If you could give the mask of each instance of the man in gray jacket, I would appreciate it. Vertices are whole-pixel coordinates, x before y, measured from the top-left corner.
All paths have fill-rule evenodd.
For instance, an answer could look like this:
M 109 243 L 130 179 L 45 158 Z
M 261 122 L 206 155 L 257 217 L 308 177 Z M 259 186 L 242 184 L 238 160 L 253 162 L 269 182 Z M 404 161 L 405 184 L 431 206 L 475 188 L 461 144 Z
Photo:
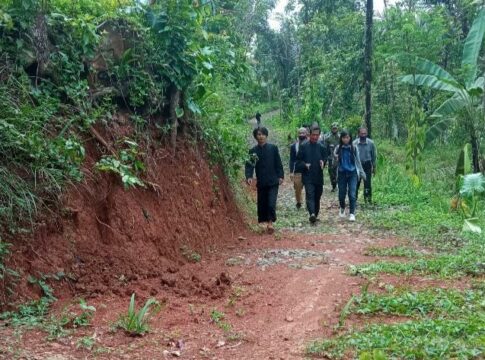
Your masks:
M 365 203 L 372 203 L 372 176 L 375 175 L 376 170 L 376 166 L 377 154 L 376 147 L 373 141 L 367 137 L 369 131 L 364 127 L 359 128 L 359 137 L 353 143 L 354 146 L 358 148 L 359 152 L 360 158 L 361 163 L 366 176 L 364 180 L 364 199 Z M 363 179 L 359 179 L 357 187 L 357 195 L 359 190 L 361 181 Z

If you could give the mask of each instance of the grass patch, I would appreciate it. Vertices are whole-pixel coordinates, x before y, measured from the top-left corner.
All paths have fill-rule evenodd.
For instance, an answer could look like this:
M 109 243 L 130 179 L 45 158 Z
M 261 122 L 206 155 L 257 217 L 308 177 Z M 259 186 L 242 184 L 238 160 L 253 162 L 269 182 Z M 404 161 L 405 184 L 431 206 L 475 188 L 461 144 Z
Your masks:
M 372 211 L 363 211 L 362 215 L 368 225 L 375 229 L 387 231 L 420 241 L 421 243 L 442 249 L 443 245 L 451 242 L 453 247 L 462 243 L 466 240 L 461 232 L 463 221 L 462 217 L 456 212 L 450 210 L 450 201 L 454 194 L 455 188 L 454 164 L 449 160 L 457 158 L 459 151 L 452 148 L 436 148 L 428 150 L 424 156 L 427 160 L 425 172 L 421 174 L 419 183 L 414 182 L 402 165 L 405 161 L 405 150 L 387 142 L 378 143 L 379 153 L 377 173 L 373 180 L 373 199 L 377 204 Z M 482 215 L 482 226 L 485 220 Z
M 411 258 L 416 257 L 421 257 L 423 254 L 411 248 L 403 246 L 383 247 L 377 247 L 371 246 L 364 250 L 364 255 L 371 256 L 378 256 L 401 257 L 407 257 Z
M 384 314 L 406 316 L 424 316 L 455 317 L 461 315 L 472 315 L 477 312 L 483 311 L 485 306 L 483 299 L 485 293 L 482 289 L 461 291 L 450 289 L 428 289 L 420 291 L 397 290 L 389 294 L 364 293 L 355 297 L 347 313 L 352 313 L 365 315 L 376 314 Z
M 58 315 L 47 316 L 54 298 L 42 297 L 41 299 L 22 304 L 18 306 L 17 311 L 13 311 L 5 312 L 0 315 L 0 319 L 5 321 L 10 325 L 14 327 L 24 327 L 30 329 L 37 328 L 48 333 L 47 339 L 52 340 L 69 335 L 72 331 L 72 329 L 89 326 L 92 318 L 96 310 L 93 306 L 89 306 L 82 298 L 79 303 L 79 309 L 68 309 L 67 307 Z
M 460 249 L 455 253 L 448 254 L 448 253 L 439 254 L 435 256 L 427 258 L 420 258 L 414 261 L 406 262 L 400 262 L 380 261 L 368 264 L 354 265 L 350 266 L 350 274 L 357 275 L 371 276 L 379 273 L 396 274 L 394 275 L 404 274 L 411 275 L 409 274 L 432 275 L 444 278 L 450 278 L 464 276 L 468 275 L 473 276 L 479 276 L 485 274 L 485 245 L 480 241 L 475 241 Z
M 351 354 L 355 357 L 369 351 L 380 350 L 392 359 L 477 359 L 484 354 L 484 343 L 485 337 L 483 331 L 485 327 L 485 317 L 483 313 L 456 320 L 448 319 L 430 319 L 422 321 L 411 321 L 404 323 L 388 325 L 371 325 L 360 331 L 351 331 L 334 339 L 312 342 L 307 348 L 307 353 L 332 359 L 341 359 Z

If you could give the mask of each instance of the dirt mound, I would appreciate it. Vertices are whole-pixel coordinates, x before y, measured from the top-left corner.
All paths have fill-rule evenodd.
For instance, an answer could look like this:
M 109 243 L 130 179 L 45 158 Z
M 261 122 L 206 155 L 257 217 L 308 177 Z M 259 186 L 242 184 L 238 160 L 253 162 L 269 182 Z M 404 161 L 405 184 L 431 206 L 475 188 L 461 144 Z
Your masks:
M 220 284 L 213 284 L 200 282 L 196 275 L 192 276 L 185 271 L 178 272 L 186 263 L 197 261 L 212 247 L 219 247 L 233 241 L 244 230 L 243 219 L 238 211 L 226 180 L 220 169 L 211 167 L 203 148 L 187 141 L 179 141 L 175 157 L 168 145 L 150 146 L 146 161 L 148 169 L 146 179 L 152 184 L 146 189 L 125 190 L 116 176 L 92 170 L 95 162 L 100 158 L 103 148 L 94 140 L 89 140 L 86 146 L 88 154 L 84 182 L 68 190 L 62 200 L 62 206 L 58 215 L 38 224 L 32 237 L 15 239 L 10 265 L 23 275 L 15 290 L 21 297 L 31 297 L 35 292 L 40 293 L 39 289 L 26 281 L 27 274 L 38 278 L 43 275 L 56 290 L 56 296 L 69 296 L 75 294 L 89 295 L 108 292 L 121 293 L 119 289 L 130 282 L 161 277 L 160 287 L 173 288 L 182 288 L 186 291 L 215 296 L 226 286 L 224 275 L 219 280 Z M 114 141 L 115 136 L 104 131 L 103 136 Z

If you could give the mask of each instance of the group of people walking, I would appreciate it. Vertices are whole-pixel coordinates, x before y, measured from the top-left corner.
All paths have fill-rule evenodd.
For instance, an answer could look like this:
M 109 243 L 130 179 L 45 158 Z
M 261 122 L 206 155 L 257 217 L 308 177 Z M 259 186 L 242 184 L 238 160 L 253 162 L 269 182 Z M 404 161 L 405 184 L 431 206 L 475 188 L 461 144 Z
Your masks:
M 339 217 L 346 218 L 346 198 L 348 197 L 349 208 L 348 215 L 349 221 L 355 221 L 356 202 L 360 183 L 364 182 L 364 199 L 367 204 L 372 202 L 372 177 L 375 173 L 377 155 L 375 143 L 367 137 L 367 129 L 363 127 L 359 129 L 358 138 L 353 140 L 350 133 L 345 130 L 339 131 L 339 123 L 333 123 L 329 134 L 323 135 L 319 126 L 315 124 L 310 127 L 304 126 L 298 130 L 298 139 L 291 145 L 289 167 L 290 177 L 294 185 L 296 206 L 299 210 L 302 206 L 302 192 L 305 188 L 305 201 L 310 223 L 315 224 L 318 220 L 320 209 L 320 201 L 323 193 L 324 175 L 324 168 L 327 167 L 333 193 L 338 187 L 339 209 Z M 284 171 L 278 147 L 267 142 L 269 133 L 267 128 L 261 126 L 258 120 L 258 127 L 254 129 L 253 135 L 258 144 L 249 151 L 250 159 L 246 165 L 245 173 L 247 182 L 250 186 L 253 182 L 254 171 L 256 175 L 258 222 L 267 224 L 267 231 L 271 234 L 274 230 L 273 224 L 276 220 L 276 203 L 279 186 L 284 182 Z

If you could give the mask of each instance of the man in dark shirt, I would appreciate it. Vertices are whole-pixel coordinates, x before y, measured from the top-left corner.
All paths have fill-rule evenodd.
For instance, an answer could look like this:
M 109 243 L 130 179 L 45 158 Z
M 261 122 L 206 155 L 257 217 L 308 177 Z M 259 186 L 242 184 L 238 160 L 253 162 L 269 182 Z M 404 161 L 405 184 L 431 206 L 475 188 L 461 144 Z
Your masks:
M 296 159 L 304 164 L 303 179 L 303 183 L 305 188 L 307 209 L 310 215 L 309 219 L 312 224 L 316 222 L 320 208 L 320 201 L 323 191 L 323 169 L 326 163 L 328 156 L 327 151 L 327 147 L 319 141 L 320 134 L 321 132 L 319 127 L 314 125 L 311 129 L 310 140 L 301 146 Z
M 265 127 L 260 127 L 253 130 L 253 137 L 257 140 L 258 144 L 249 151 L 250 160 L 246 163 L 245 174 L 248 185 L 252 185 L 253 181 L 253 173 L 256 172 L 257 199 L 258 219 L 258 223 L 267 223 L 267 230 L 269 234 L 274 232 L 273 224 L 276 220 L 276 203 L 279 185 L 283 184 L 284 174 L 283 167 L 279 152 L 278 147 L 272 144 L 267 143 L 268 131 Z
M 255 116 L 256 117 L 257 127 L 260 127 L 261 125 L 261 115 L 258 111 Z
M 295 193 L 296 203 L 297 210 L 301 208 L 302 200 L 302 192 L 303 188 L 302 175 L 303 170 L 301 164 L 296 161 L 297 154 L 301 145 L 307 141 L 307 137 L 308 133 L 306 128 L 304 126 L 298 130 L 298 140 L 290 146 L 290 156 L 289 167 L 291 180 L 293 181 Z

